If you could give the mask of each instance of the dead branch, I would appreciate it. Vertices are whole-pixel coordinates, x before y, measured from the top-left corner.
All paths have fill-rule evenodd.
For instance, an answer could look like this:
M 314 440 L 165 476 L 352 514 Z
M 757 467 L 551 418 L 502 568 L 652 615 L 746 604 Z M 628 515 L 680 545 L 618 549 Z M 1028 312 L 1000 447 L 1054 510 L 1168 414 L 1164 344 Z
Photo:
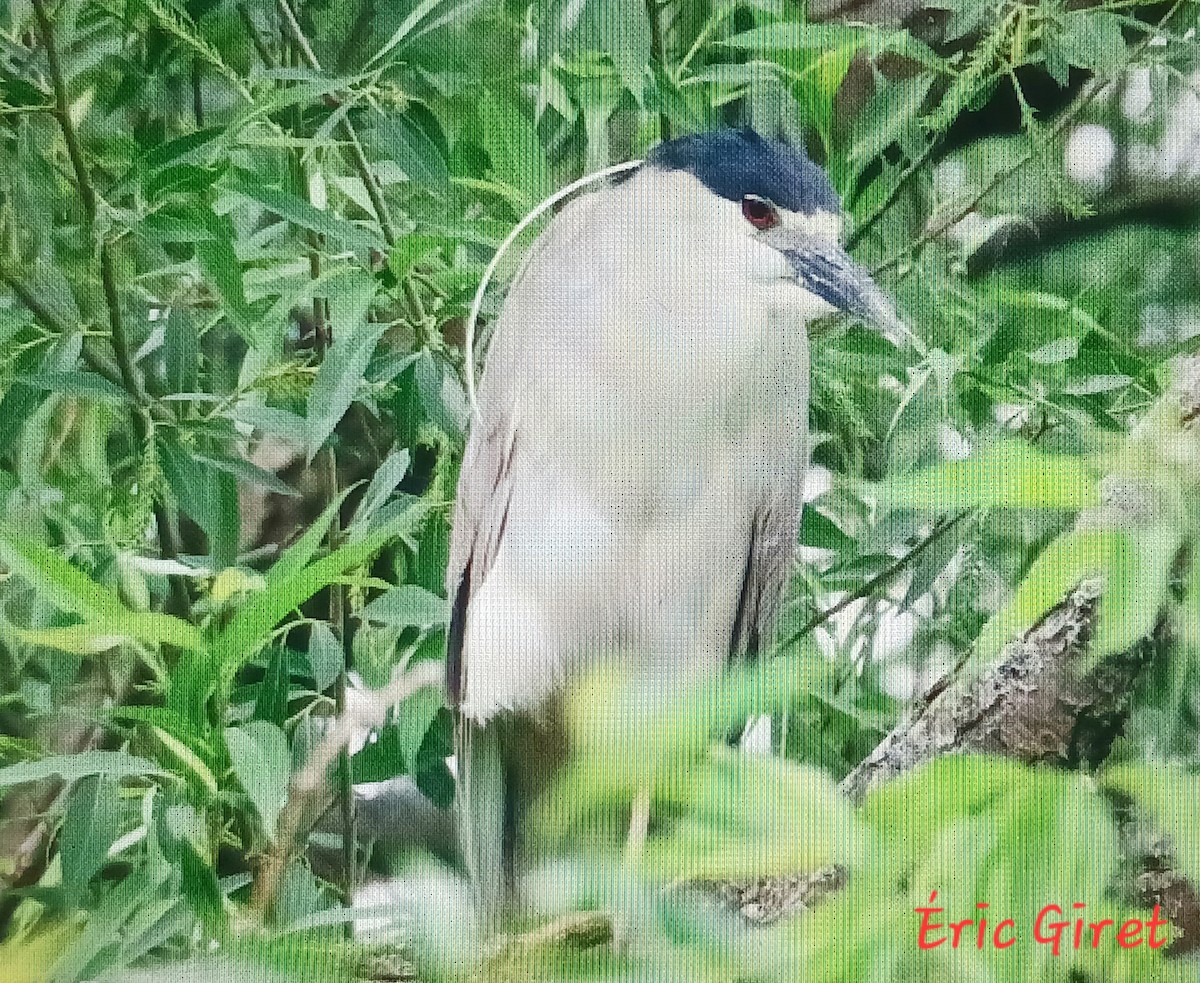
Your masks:
M 265 923 L 269 918 L 288 864 L 295 852 L 303 846 L 313 826 L 332 801 L 332 792 L 329 782 L 329 773 L 340 754 L 365 730 L 384 725 L 391 708 L 421 689 L 442 684 L 442 669 L 439 663 L 425 662 L 395 676 L 388 686 L 369 694 L 367 699 L 354 704 L 334 720 L 324 738 L 301 768 L 291 778 L 287 800 L 278 819 L 278 831 L 271 849 L 263 859 L 256 874 L 252 890 L 251 912 L 258 922 Z

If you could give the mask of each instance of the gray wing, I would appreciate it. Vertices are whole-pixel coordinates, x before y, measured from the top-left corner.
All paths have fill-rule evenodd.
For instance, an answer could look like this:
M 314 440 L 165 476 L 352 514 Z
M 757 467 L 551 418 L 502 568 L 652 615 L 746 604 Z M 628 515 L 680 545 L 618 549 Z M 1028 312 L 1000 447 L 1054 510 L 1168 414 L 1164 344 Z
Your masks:
M 472 594 L 490 570 L 502 541 L 511 495 L 510 469 L 516 440 L 516 427 L 511 413 L 504 413 L 487 423 L 477 419 L 467 444 L 461 468 L 451 532 L 446 584 L 452 603 L 447 642 L 447 689 L 452 706 L 458 706 L 464 691 L 466 666 L 463 648 L 467 614 Z
M 762 506 L 756 511 L 751 527 L 745 568 L 731 638 L 730 659 L 754 658 L 771 642 L 774 622 L 795 562 L 796 543 L 802 507 L 798 495 L 795 504 L 778 502 Z
M 540 290 L 548 277 L 542 261 L 549 250 L 559 257 L 580 257 L 579 243 L 586 239 L 590 213 L 603 203 L 600 191 L 579 197 L 565 206 L 531 248 L 514 277 L 487 352 L 488 369 L 484 373 L 478 389 L 478 414 L 474 415 L 461 469 L 452 526 L 446 584 L 452 603 L 447 645 L 447 686 L 452 705 L 458 706 L 464 693 L 469 654 L 463 651 L 466 622 L 471 599 L 493 566 L 502 541 L 513 490 L 511 468 L 522 423 L 520 409 L 538 383 L 528 346 L 528 331 L 559 322 L 558 291 Z M 529 279 L 534 281 L 532 289 L 524 290 Z M 592 276 L 604 274 L 592 267 Z M 525 422 L 536 426 L 536 418 Z

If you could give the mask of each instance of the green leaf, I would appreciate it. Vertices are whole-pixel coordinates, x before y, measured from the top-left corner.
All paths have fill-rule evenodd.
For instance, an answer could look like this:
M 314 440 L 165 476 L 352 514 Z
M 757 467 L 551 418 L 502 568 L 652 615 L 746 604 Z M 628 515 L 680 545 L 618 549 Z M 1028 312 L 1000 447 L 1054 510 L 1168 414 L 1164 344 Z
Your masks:
M 1077 337 L 1066 336 L 1055 339 L 1028 353 L 1029 360 L 1038 364 L 1048 365 L 1060 363 L 1074 358 L 1079 354 L 1080 341 Z
M 26 629 L 15 626 L 11 629 L 14 635 L 29 644 L 44 646 L 79 655 L 90 655 L 108 651 L 131 640 L 152 646 L 169 645 L 204 652 L 205 644 L 202 635 L 195 627 L 173 616 L 157 612 L 130 612 L 115 618 L 97 617 L 76 625 L 39 629 Z
M 310 635 L 307 653 L 308 662 L 314 681 L 314 688 L 319 692 L 324 692 L 334 683 L 344 666 L 345 657 L 343 647 L 327 624 L 323 622 L 316 622 L 310 626 Z
M 339 512 L 343 502 L 352 489 L 353 485 L 344 489 L 303 532 L 301 536 L 279 556 L 266 575 L 266 584 L 267 588 L 299 573 L 312 559 L 320 548 L 335 517 Z
M 260 176 L 238 169 L 229 179 L 230 189 L 256 202 L 294 225 L 354 249 L 380 248 L 384 244 L 365 228 L 345 220 L 334 213 L 318 209 L 295 195 L 278 187 L 264 183 Z
M 408 448 L 401 448 L 390 453 L 381 464 L 372 478 L 356 510 L 353 523 L 368 525 L 395 490 L 403 479 L 409 469 L 411 456 Z
M 1178 528 L 1156 525 L 1125 533 L 1123 543 L 1104 572 L 1105 588 L 1089 648 L 1089 661 L 1093 664 L 1113 654 L 1127 651 L 1140 641 L 1151 636 L 1167 601 L 1173 567 L 1182 541 Z
M 286 801 L 291 772 L 291 759 L 286 736 L 277 725 L 262 720 L 257 720 L 240 727 L 226 729 L 225 736 L 233 772 L 253 803 L 262 823 L 263 830 L 269 840 L 274 840 L 279 814 Z
M 207 283 L 215 287 L 225 309 L 235 327 L 246 337 L 250 336 L 251 312 L 246 298 L 241 264 L 232 245 L 237 237 L 231 218 L 227 216 L 218 216 L 210 212 L 205 216 L 212 237 L 196 242 L 196 258 Z
M 544 150 L 532 120 L 526 114 L 524 108 L 514 99 L 504 100 L 486 88 L 478 104 L 482 127 L 482 143 L 491 163 L 491 172 L 494 179 L 524 193 L 528 207 L 532 207 L 548 193 L 550 184 Z
M 120 834 L 121 814 L 117 784 L 112 775 L 89 775 L 74 784 L 70 792 L 58 842 L 64 885 L 72 904 L 81 905 L 90 881 L 105 863 L 108 849 Z
M 920 113 L 934 81 L 934 75 L 924 73 L 911 78 L 884 84 L 863 111 L 856 117 L 854 125 L 854 142 L 848 155 L 848 161 L 860 171 L 911 130 L 919 126 Z
M 349 275 L 330 283 L 331 332 L 333 341 L 322 362 L 309 394 L 307 404 L 305 443 L 309 464 L 350 406 L 362 383 L 367 365 L 378 341 L 388 328 L 387 320 L 368 321 L 366 317 L 375 293 L 375 282 L 366 276 Z
M 1058 537 L 1040 554 L 1006 606 L 989 619 L 977 641 L 978 657 L 986 659 L 998 653 L 1004 644 L 1038 620 L 1083 580 L 1090 577 L 1103 577 L 1105 586 L 1089 645 L 1088 664 L 1128 649 L 1151 633 L 1166 597 L 1172 566 L 1179 542 L 1178 532 L 1163 527 L 1134 531 L 1088 528 L 1071 530 Z
M 139 706 L 117 705 L 109 711 L 108 716 L 114 721 L 127 721 L 154 726 L 171 734 L 181 741 L 199 752 L 204 750 L 204 736 L 195 726 L 195 720 L 190 716 L 181 714 L 174 709 L 166 706 Z M 172 678 L 173 685 L 179 674 L 177 673 Z
M 750 29 L 732 36 L 722 43 L 731 47 L 756 51 L 782 51 L 823 53 L 832 49 L 850 46 L 860 47 L 871 41 L 876 46 L 881 39 L 889 37 L 894 32 L 881 32 L 869 27 L 832 24 L 816 24 L 791 21 L 780 21 Z
M 44 645 L 79 654 L 88 654 L 107 650 L 127 638 L 151 645 L 168 644 L 196 650 L 204 649 L 203 638 L 194 626 L 173 616 L 156 612 L 136 612 L 126 606 L 115 591 L 100 585 L 49 548 L 31 539 L 18 535 L 0 522 L 0 556 L 13 572 L 29 583 L 49 602 L 86 618 L 83 624 L 56 628 L 34 629 L 12 628 L 17 635 L 32 644 Z
M 716 747 L 700 768 L 690 794 L 687 815 L 672 823 L 666 836 L 651 840 L 643 860 L 646 870 L 656 877 L 723 880 L 752 879 L 814 870 L 836 864 L 854 870 L 862 864 L 861 829 L 851 806 L 832 778 L 815 768 L 803 766 L 771 756 L 746 754 L 734 749 Z
M 172 394 L 193 392 L 196 388 L 200 353 L 196 324 L 188 309 L 172 308 L 168 316 L 164 337 L 164 357 L 167 391 Z
M 422 127 L 407 114 L 387 116 L 377 121 L 368 135 L 373 151 L 383 158 L 393 160 L 401 168 L 412 184 L 423 189 L 436 190 L 449 184 L 449 171 L 441 152 Z
M 438 809 L 449 809 L 453 802 L 455 790 L 455 779 L 447 764 L 448 757 L 454 753 L 454 716 L 448 708 L 442 707 L 437 712 L 430 723 L 411 765 L 414 781 L 417 787 Z
M 646 5 L 640 0 L 555 0 L 537 7 L 543 14 L 539 58 L 543 65 L 554 64 L 560 57 L 583 60 L 590 55 L 607 56 L 620 80 L 639 102 L 643 99 L 645 75 L 650 62 L 652 33 Z
M 92 750 L 71 754 L 53 755 L 38 760 L 22 762 L 0 768 L 0 788 L 7 788 L 18 784 L 55 778 L 71 782 L 90 775 L 105 775 L 114 778 L 162 776 L 165 772 L 152 762 L 124 751 L 108 751 Z
M 168 758 L 173 759 L 172 773 L 183 775 L 188 781 L 194 794 L 204 803 L 216 800 L 219 794 L 218 782 L 210 767 L 188 743 L 160 726 L 151 724 L 149 731 L 162 747 Z
M 1134 382 L 1133 378 L 1127 375 L 1115 373 L 1091 375 L 1081 381 L 1064 386 L 1061 391 L 1069 395 L 1084 396 L 1101 394 L 1126 388 Z
M 58 607 L 85 617 L 104 617 L 116 619 L 130 613 L 115 591 L 99 584 L 48 547 L 11 529 L 5 523 L 0 523 L 0 557 L 13 573 L 22 578 Z
M 1122 18 L 1114 12 L 1085 10 L 1071 10 L 1063 14 L 1061 21 L 1062 30 L 1057 39 L 1058 48 L 1069 63 L 1101 73 L 1111 72 L 1123 66 L 1126 58 L 1126 48 L 1122 27 Z
M 257 684 L 253 719 L 270 722 L 282 727 L 286 723 L 288 715 L 287 711 L 290 694 L 290 650 L 283 645 L 277 645 L 270 650 L 265 673 L 262 680 Z
M 240 457 L 230 457 L 198 453 L 193 456 L 199 462 L 231 475 L 240 480 L 255 484 L 273 493 L 293 498 L 300 497 L 300 493 L 274 474 Z
M 157 437 L 160 463 L 170 489 L 182 509 L 205 533 L 214 565 L 218 567 L 231 566 L 236 560 L 240 524 L 238 508 L 238 482 L 232 474 L 201 463 L 191 451 L 169 437 Z
M 123 403 L 128 397 L 123 389 L 103 377 L 90 372 L 72 371 L 41 373 L 20 377 L 17 381 L 21 385 L 47 392 L 53 392 L 66 395 L 100 399 L 112 403 Z
M 782 713 L 804 694 L 832 694 L 834 670 L 831 663 L 805 641 L 789 655 L 759 660 L 715 677 L 698 678 L 666 705 L 646 695 L 654 690 L 638 673 L 611 665 L 599 667 L 572 688 L 566 710 L 572 758 L 555 782 L 569 794 L 542 797 L 531 817 L 550 835 L 560 838 L 572 835 L 587 825 L 596 810 L 618 803 L 626 810 L 633 797 L 646 789 L 669 810 L 690 801 L 712 744 L 743 728 L 748 720 L 763 714 Z
M 363 609 L 362 616 L 365 620 L 398 628 L 414 626 L 424 628 L 447 624 L 449 617 L 449 605 L 446 599 L 413 584 L 405 584 L 393 588 L 373 600 Z
M 226 923 L 224 900 L 213 864 L 201 856 L 191 841 L 184 838 L 179 844 L 178 862 L 182 894 L 207 931 L 214 936 L 220 936 Z
M 1004 440 L 989 445 L 965 460 L 943 462 L 913 474 L 889 479 L 864 489 L 864 495 L 875 495 L 880 504 L 887 507 L 943 511 L 972 506 L 1012 508 L 1079 509 L 1097 504 L 1099 500 L 1096 476 L 1092 468 L 1080 457 L 1044 454 L 1024 442 Z
M 399 281 L 408 276 L 416 265 L 441 247 L 443 240 L 437 237 L 415 233 L 411 233 L 402 237 L 390 253 L 388 261 L 390 271 Z
M 419 0 L 386 42 L 368 59 L 367 68 L 386 56 L 394 49 L 412 36 L 419 37 L 422 32 L 416 29 L 446 0 Z
M 1183 578 L 1183 595 L 1180 604 L 1180 614 L 1176 628 L 1181 645 L 1191 652 L 1194 658 L 1200 658 L 1200 552 L 1193 551 L 1189 572 Z
M 328 555 L 294 572 L 281 576 L 268 575 L 265 588 L 251 596 L 218 635 L 213 646 L 213 653 L 225 684 L 229 683 L 240 667 L 264 645 L 276 624 L 320 590 L 343 576 L 346 572 L 367 562 L 390 541 L 417 527 L 428 509 L 417 506 L 376 532 L 344 545 Z
M 215 659 L 207 654 L 185 651 L 173 667 L 169 677 L 166 699 L 166 708 L 172 716 L 165 721 L 151 721 L 202 753 L 208 753 L 204 743 L 213 730 L 209 714 L 210 700 L 218 685 L 220 668 Z

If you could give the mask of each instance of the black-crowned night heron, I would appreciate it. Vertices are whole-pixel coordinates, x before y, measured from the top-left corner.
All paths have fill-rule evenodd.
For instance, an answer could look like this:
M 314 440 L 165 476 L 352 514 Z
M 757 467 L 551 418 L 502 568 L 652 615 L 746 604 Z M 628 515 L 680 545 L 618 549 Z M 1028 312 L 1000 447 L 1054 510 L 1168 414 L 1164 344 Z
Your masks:
M 512 890 L 521 811 L 561 753 L 560 698 L 571 679 L 604 659 L 625 660 L 663 690 L 711 672 L 764 644 L 793 563 L 808 458 L 809 321 L 840 310 L 862 316 L 891 335 L 901 328 L 887 299 L 839 244 L 843 223 L 841 204 L 825 173 L 799 151 L 746 130 L 728 130 L 663 142 L 634 171 L 565 205 L 536 243 L 513 284 L 495 328 L 461 471 L 447 578 L 453 602 L 448 655 L 449 691 L 459 715 L 457 753 L 460 842 L 484 920 L 490 924 Z

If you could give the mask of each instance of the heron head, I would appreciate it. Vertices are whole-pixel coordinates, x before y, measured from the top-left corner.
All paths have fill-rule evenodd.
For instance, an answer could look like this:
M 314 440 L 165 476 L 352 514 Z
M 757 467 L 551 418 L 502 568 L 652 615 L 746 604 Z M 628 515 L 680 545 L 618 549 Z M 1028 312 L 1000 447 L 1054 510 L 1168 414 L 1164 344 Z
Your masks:
M 671 224 L 671 234 L 707 245 L 718 262 L 736 262 L 739 276 L 775 287 L 783 284 L 804 292 L 808 306 L 822 313 L 844 312 L 862 319 L 897 344 L 912 334 L 897 316 L 892 303 L 864 268 L 852 259 L 841 244 L 845 219 L 840 200 L 825 172 L 801 151 L 780 141 L 769 140 L 748 129 L 729 129 L 683 137 L 660 144 L 648 154 L 643 169 L 649 178 L 642 188 L 659 199 L 654 206 Z

